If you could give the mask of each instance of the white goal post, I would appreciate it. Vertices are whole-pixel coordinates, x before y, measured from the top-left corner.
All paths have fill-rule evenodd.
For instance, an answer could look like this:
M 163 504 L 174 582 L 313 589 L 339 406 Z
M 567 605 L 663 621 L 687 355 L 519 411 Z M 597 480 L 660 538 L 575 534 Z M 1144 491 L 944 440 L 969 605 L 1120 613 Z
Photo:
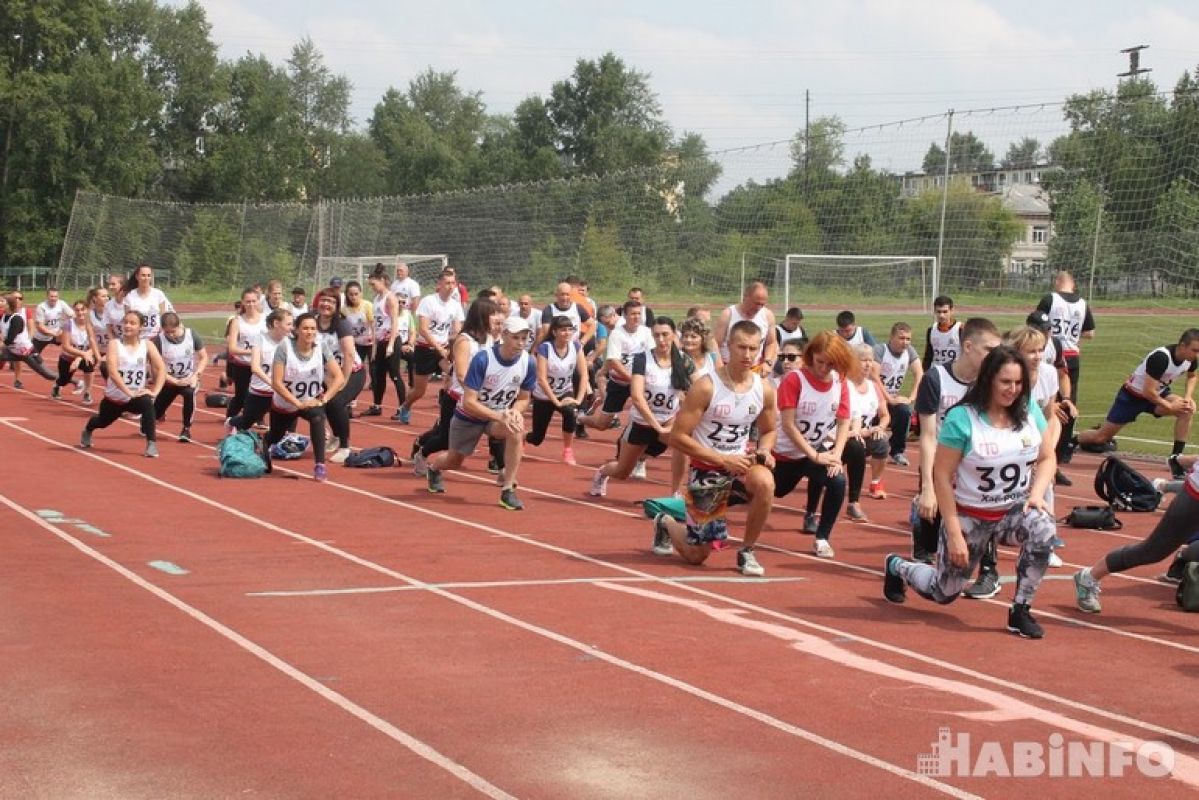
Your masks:
M 938 264 L 936 256 L 896 255 L 859 255 L 787 254 L 783 260 L 783 284 L 784 308 L 791 307 L 791 288 L 793 284 L 800 290 L 807 289 L 822 297 L 834 293 L 830 300 L 841 294 L 853 297 L 863 296 L 884 298 L 892 302 L 919 301 L 923 311 L 928 312 L 932 298 L 937 294 L 939 281 Z
M 382 264 L 388 268 L 389 280 L 394 276 L 395 266 L 400 263 L 408 264 L 411 278 L 423 284 L 435 278 L 438 273 L 448 265 L 448 256 L 444 254 L 390 254 L 384 255 L 349 256 L 324 256 L 317 259 L 313 277 L 314 291 L 329 285 L 331 278 L 339 277 L 346 281 L 354 280 L 364 286 L 367 277 L 376 264 Z

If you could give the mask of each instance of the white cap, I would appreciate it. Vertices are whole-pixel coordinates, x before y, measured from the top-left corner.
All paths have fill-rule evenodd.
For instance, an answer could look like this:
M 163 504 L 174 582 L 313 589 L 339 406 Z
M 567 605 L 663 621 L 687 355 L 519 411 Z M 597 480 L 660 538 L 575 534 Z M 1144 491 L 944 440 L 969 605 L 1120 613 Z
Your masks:
M 512 334 L 529 333 L 530 329 L 529 321 L 524 318 L 517 316 L 509 316 L 504 323 L 504 331 Z

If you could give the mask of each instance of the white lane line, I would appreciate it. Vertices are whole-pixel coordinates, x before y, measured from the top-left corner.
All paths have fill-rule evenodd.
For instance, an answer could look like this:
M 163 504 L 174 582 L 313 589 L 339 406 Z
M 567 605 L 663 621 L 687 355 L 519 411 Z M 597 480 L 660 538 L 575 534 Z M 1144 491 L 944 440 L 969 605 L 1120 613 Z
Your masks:
M 319 696 L 357 718 L 422 758 L 453 775 L 485 796 L 502 800 L 515 800 L 512 796 L 423 742 L 336 692 L 261 646 L 172 594 L 151 583 L 48 521 L 37 516 L 6 496 L 0 494 L 0 502 L 51 533 L 83 554 L 115 572 L 130 582 L 170 605 L 250 654 L 258 658 Z
M 338 588 L 334 589 L 284 590 L 253 592 L 245 593 L 250 597 L 293 597 L 326 596 L 425 591 L 429 589 L 521 588 L 570 585 L 594 585 L 601 582 L 610 583 L 660 583 L 664 581 L 633 577 L 593 577 L 589 578 L 569 578 L 563 579 L 442 582 L 418 585 Z M 748 578 L 737 576 L 683 576 L 664 580 L 668 583 L 726 583 L 742 585 L 801 582 L 808 579 L 800 577 Z

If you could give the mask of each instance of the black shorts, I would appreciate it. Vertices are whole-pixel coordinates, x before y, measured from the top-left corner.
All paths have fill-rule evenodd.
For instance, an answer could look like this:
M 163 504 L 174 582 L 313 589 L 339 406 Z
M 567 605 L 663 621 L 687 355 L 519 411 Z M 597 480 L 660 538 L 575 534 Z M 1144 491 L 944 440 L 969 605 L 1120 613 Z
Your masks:
M 631 388 L 628 384 L 622 384 L 609 380 L 607 384 L 605 397 L 602 408 L 603 413 L 616 414 L 622 411 L 630 398 Z
M 654 428 L 631 421 L 622 434 L 621 440 L 630 444 L 645 446 L 645 454 L 652 457 L 658 456 L 665 452 L 668 446 L 663 442 Z
M 440 371 L 440 357 L 439 353 L 436 349 L 429 347 L 417 346 L 414 350 L 412 356 L 412 362 L 413 370 L 416 375 L 427 376 L 432 375 Z

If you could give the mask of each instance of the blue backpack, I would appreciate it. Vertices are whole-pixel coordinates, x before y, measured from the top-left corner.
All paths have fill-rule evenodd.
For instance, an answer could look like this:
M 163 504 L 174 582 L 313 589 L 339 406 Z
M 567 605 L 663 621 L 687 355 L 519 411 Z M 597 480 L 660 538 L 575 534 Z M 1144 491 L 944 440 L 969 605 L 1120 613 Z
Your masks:
M 262 454 L 263 448 L 261 437 L 254 431 L 234 432 L 221 440 L 218 446 L 219 472 L 220 477 L 243 478 L 258 478 L 267 472 L 267 466 Z

